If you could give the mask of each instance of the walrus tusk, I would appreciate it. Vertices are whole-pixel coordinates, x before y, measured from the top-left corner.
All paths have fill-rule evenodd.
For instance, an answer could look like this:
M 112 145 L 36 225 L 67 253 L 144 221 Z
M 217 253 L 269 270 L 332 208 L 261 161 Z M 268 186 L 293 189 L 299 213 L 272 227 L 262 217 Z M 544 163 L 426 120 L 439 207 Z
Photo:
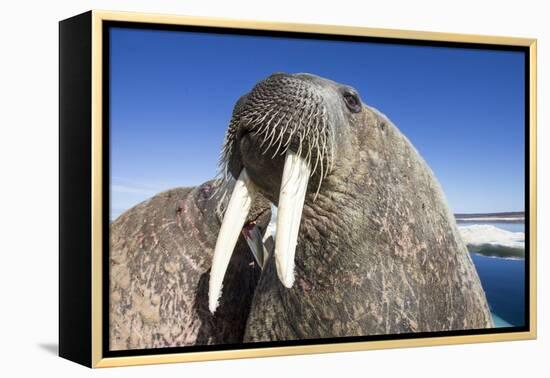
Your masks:
M 286 155 L 281 184 L 278 206 L 277 226 L 275 246 L 275 254 L 277 273 L 280 280 L 286 288 L 291 288 L 294 281 L 294 260 L 300 223 L 306 191 L 311 170 L 306 160 L 302 158 L 292 151 L 288 151 Z
M 256 190 L 247 173 L 246 169 L 243 168 L 236 182 L 225 213 L 216 243 L 210 275 L 209 286 L 209 310 L 214 313 L 219 304 L 219 300 L 222 292 L 223 279 L 232 254 L 251 207 L 254 195 Z

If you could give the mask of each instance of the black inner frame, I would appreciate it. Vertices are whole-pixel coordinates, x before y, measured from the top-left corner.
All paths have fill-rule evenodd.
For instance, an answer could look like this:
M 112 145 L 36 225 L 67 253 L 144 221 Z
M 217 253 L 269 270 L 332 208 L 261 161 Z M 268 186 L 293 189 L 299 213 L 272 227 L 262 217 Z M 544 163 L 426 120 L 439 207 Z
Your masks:
M 102 105 L 103 109 L 102 122 L 103 147 L 102 167 L 103 177 L 102 199 L 103 221 L 102 261 L 103 279 L 102 302 L 103 306 L 102 349 L 103 357 L 115 357 L 227 350 L 322 344 L 330 344 L 371 341 L 428 338 L 447 336 L 495 334 L 517 332 L 528 332 L 530 328 L 530 239 L 530 116 L 530 63 L 529 46 L 510 46 L 491 44 L 413 40 L 394 38 L 334 35 L 297 32 L 269 31 L 229 28 L 130 22 L 118 21 L 103 21 L 102 34 L 103 49 L 102 54 L 103 65 L 102 80 Z M 110 202 L 110 54 L 110 31 L 112 27 L 139 29 L 238 35 L 341 41 L 347 41 L 402 45 L 461 48 L 487 50 L 515 51 L 524 53 L 524 87 L 525 153 L 524 157 L 525 167 L 525 255 L 525 310 L 525 325 L 521 327 L 511 327 L 465 330 L 410 333 L 313 339 L 307 339 L 296 341 L 283 341 L 191 346 L 113 351 L 109 350 L 109 308 L 110 276 L 109 272 L 110 232 L 109 226 Z

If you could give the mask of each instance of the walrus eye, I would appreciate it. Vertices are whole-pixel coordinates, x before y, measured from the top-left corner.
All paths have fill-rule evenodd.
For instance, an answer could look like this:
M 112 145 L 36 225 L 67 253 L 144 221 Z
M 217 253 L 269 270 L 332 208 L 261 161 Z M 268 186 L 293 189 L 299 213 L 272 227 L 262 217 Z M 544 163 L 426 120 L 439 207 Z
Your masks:
M 361 111 L 361 103 L 357 95 L 354 93 L 346 91 L 343 95 L 344 100 L 346 104 L 350 111 L 357 113 Z

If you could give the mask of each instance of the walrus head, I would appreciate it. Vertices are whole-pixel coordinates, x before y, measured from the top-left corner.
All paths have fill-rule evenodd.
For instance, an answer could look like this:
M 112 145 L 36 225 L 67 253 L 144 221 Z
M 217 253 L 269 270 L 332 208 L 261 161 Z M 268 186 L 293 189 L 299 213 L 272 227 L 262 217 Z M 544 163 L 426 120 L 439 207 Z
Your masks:
M 277 230 L 275 244 L 275 258 L 278 277 L 285 287 L 292 287 L 294 280 L 294 258 L 304 201 L 315 201 L 326 182 L 337 168 L 335 162 L 339 156 L 346 155 L 345 151 L 351 140 L 352 128 L 357 124 L 354 120 L 362 112 L 364 107 L 356 90 L 351 87 L 309 74 L 288 74 L 278 73 L 270 76 L 257 84 L 251 91 L 240 98 L 235 106 L 222 151 L 221 161 L 222 173 L 226 179 L 237 178 L 218 238 L 211 272 L 209 294 L 209 308 L 214 313 L 221 293 L 221 283 L 236 241 L 256 194 L 260 192 L 278 206 Z

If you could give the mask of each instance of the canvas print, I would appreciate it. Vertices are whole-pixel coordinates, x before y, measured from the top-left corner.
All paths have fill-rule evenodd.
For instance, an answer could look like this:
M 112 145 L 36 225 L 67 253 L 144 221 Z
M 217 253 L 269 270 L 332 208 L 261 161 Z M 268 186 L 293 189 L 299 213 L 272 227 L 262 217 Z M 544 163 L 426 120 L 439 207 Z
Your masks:
M 353 40 L 120 26 L 108 28 L 109 152 L 108 351 L 259 345 L 298 345 L 302 342 L 366 341 L 374 337 L 406 337 L 514 330 L 526 326 L 525 199 L 525 53 L 506 49 L 406 43 L 402 41 Z

